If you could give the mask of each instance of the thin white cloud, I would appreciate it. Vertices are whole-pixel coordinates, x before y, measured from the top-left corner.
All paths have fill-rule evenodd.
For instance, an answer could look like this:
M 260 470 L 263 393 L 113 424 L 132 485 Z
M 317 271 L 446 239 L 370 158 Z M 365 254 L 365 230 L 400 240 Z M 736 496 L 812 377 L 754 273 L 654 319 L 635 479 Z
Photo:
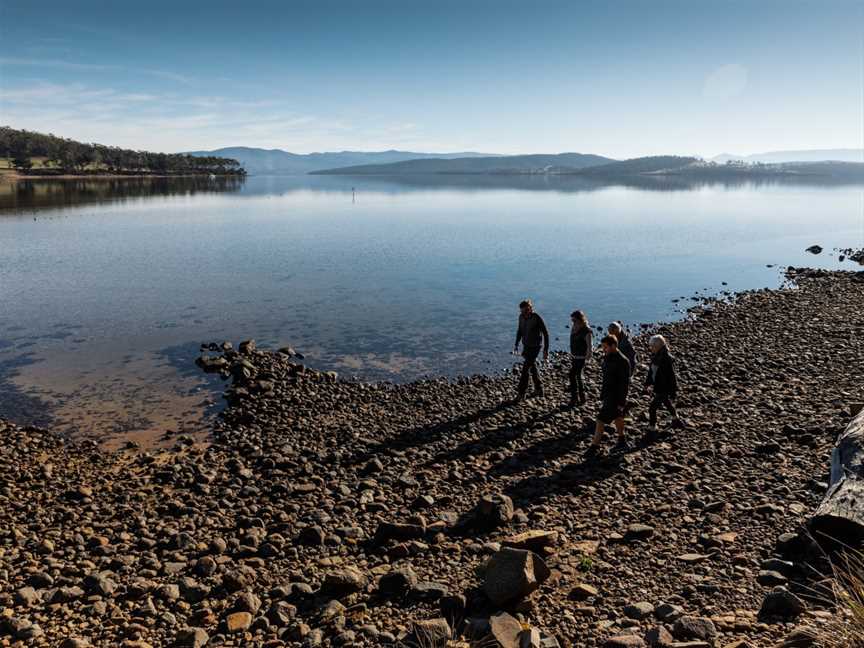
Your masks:
M 130 67 L 112 64 L 86 63 L 56 59 L 39 59 L 8 57 L 0 57 L 0 67 L 5 66 L 11 67 L 15 66 L 40 67 L 71 70 L 90 71 L 122 70 L 135 74 L 151 76 L 184 84 L 191 84 L 192 80 L 188 77 L 168 70 L 145 68 Z

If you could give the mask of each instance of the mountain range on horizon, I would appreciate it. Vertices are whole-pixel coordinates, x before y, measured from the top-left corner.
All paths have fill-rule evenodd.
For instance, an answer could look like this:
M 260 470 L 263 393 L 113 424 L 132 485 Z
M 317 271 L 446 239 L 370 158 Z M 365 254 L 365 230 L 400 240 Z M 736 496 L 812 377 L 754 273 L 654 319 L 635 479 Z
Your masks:
M 720 163 L 737 160 L 748 162 L 777 163 L 800 162 L 821 162 L 825 161 L 840 162 L 864 162 L 864 149 L 818 149 L 814 150 L 784 150 L 745 155 L 722 153 L 709 160 Z
M 432 153 L 392 150 L 380 151 L 346 151 L 299 154 L 279 149 L 266 149 L 250 147 L 226 147 L 208 151 L 191 151 L 189 155 L 226 157 L 238 160 L 249 174 L 296 175 L 327 172 L 354 167 L 354 171 L 361 173 L 379 173 L 386 171 L 416 173 L 480 173 L 542 167 L 565 167 L 577 169 L 599 166 L 621 161 L 609 157 L 591 154 L 573 153 L 514 155 L 472 152 Z M 777 151 L 745 155 L 725 153 L 705 160 L 723 164 L 731 160 L 771 163 L 837 161 L 864 163 L 864 149 L 822 149 Z M 382 165 L 395 165 L 384 169 L 371 168 Z
M 278 149 L 266 149 L 247 147 L 228 147 L 218 149 L 218 154 L 213 151 L 194 151 L 187 153 L 194 156 L 209 156 L 216 155 L 238 160 L 248 173 L 255 174 L 294 175 L 334 168 L 368 164 L 386 164 L 417 159 L 482 158 L 496 157 L 496 154 L 471 152 L 431 153 L 391 150 L 371 152 L 357 151 L 319 152 L 307 154 L 298 154 Z

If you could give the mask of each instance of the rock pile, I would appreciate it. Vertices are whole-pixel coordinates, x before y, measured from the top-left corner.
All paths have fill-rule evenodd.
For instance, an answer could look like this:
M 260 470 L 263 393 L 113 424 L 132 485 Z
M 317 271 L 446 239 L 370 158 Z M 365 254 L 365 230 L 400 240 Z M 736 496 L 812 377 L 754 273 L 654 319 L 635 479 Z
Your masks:
M 91 444 L 66 441 L 45 430 L 0 422 L 0 612 L 0 646 L 268 646 L 379 646 L 398 643 L 428 646 L 581 646 L 762 646 L 780 642 L 798 624 L 817 627 L 829 612 L 809 569 L 814 549 L 799 528 L 825 492 L 830 448 L 851 417 L 850 403 L 862 402 L 860 368 L 864 362 L 864 285 L 851 273 L 797 273 L 798 290 L 748 292 L 733 301 L 702 304 L 683 322 L 647 330 L 666 335 L 678 360 L 686 431 L 661 430 L 660 441 L 597 460 L 583 461 L 595 411 L 565 408 L 567 357 L 557 356 L 546 376 L 547 398 L 504 406 L 515 390 L 515 376 L 427 380 L 404 385 L 348 383 L 306 367 L 293 349 L 268 353 L 249 343 L 208 347 L 199 364 L 230 379 L 229 406 L 215 425 L 210 446 L 182 442 L 169 451 L 104 453 Z M 645 427 L 645 402 L 634 406 L 632 430 Z M 591 364 L 586 377 L 597 389 L 597 364 Z M 645 335 L 635 338 L 643 362 Z

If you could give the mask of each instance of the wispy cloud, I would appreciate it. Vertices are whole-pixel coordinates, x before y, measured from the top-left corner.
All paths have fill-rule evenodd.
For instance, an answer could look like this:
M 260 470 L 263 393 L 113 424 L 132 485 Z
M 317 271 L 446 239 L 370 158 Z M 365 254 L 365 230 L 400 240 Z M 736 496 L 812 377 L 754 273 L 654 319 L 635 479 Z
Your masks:
M 223 96 L 128 92 L 108 87 L 94 87 L 79 83 L 58 83 L 39 82 L 6 90 L 0 95 L 0 123 L 22 128 L 52 132 L 79 139 L 117 145 L 170 151 L 209 148 L 238 143 L 253 146 L 313 146 L 315 141 L 328 142 L 353 132 L 354 126 L 343 119 L 298 112 L 285 99 L 236 99 Z
M 184 84 L 191 84 L 192 80 L 187 76 L 168 70 L 132 67 L 112 64 L 94 63 L 86 63 L 56 59 L 42 59 L 7 57 L 0 57 L 0 67 L 4 66 L 11 67 L 16 66 L 49 68 L 67 70 L 92 71 L 104 71 L 108 70 L 123 71 L 134 74 L 144 75 L 173 81 Z

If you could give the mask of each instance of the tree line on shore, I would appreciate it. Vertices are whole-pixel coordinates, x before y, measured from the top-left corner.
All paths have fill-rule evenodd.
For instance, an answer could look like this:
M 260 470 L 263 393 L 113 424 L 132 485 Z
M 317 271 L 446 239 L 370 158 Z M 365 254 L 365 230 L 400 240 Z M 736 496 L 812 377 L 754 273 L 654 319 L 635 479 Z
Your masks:
M 0 158 L 7 158 L 12 168 L 23 173 L 31 172 L 34 166 L 33 158 L 44 158 L 39 173 L 66 173 L 83 174 L 92 173 L 177 175 L 182 174 L 242 175 L 246 173 L 238 160 L 216 156 L 194 156 L 186 154 L 171 154 L 132 150 L 92 143 L 83 143 L 66 138 L 3 126 L 0 130 Z

